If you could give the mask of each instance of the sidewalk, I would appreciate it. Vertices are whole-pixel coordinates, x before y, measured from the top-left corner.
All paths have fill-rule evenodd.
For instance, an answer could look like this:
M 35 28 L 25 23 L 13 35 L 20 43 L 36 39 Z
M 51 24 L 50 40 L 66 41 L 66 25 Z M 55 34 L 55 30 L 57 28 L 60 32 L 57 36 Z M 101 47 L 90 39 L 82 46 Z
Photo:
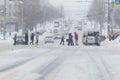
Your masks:
M 13 50 L 14 46 L 13 45 L 13 40 L 14 39 L 10 38 L 5 40 L 0 40 L 0 53 L 4 52 L 8 52 Z
M 7 51 L 12 50 L 13 47 L 12 44 L 8 43 L 0 43 L 0 52 L 4 52 Z

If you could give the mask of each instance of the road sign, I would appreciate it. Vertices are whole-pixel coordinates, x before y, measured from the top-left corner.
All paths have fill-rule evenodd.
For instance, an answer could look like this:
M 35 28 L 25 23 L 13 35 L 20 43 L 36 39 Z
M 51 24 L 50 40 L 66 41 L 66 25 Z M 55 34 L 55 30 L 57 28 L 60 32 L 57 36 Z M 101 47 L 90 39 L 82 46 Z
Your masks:
M 120 0 L 115 0 L 116 5 L 117 4 L 120 4 Z
M 114 0 L 114 6 L 120 6 L 120 0 Z

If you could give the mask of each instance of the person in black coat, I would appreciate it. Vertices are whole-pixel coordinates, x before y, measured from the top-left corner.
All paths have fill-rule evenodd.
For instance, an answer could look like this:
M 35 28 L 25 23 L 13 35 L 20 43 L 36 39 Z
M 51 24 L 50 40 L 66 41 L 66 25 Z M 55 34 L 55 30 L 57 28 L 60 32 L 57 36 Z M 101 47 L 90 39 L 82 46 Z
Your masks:
M 29 43 L 33 45 L 34 43 L 34 33 L 31 33 L 30 40 L 32 41 Z
M 13 41 L 14 39 L 14 44 L 12 45 L 16 45 L 17 33 L 14 35 Z
M 29 42 L 28 37 L 28 33 L 25 33 L 25 44 L 28 45 L 28 40 Z
M 65 40 L 64 36 L 64 34 L 61 38 L 60 46 L 62 43 L 64 46 L 64 38 Z
M 68 46 L 73 46 L 73 44 L 74 46 L 73 37 L 72 33 L 67 34 L 69 35 Z

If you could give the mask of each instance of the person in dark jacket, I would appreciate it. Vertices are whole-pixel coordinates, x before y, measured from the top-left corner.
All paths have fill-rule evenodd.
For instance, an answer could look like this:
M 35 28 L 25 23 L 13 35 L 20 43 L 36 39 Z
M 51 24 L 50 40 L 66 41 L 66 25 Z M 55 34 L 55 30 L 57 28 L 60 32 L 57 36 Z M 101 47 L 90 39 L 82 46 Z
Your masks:
M 28 45 L 28 40 L 29 42 L 28 38 L 29 40 L 28 35 L 28 33 L 25 33 L 25 44 Z
M 78 46 L 78 35 L 75 31 L 74 33 L 75 43 L 76 46 Z
M 60 46 L 62 43 L 64 46 L 64 38 L 65 40 L 64 36 L 64 34 L 61 38 Z
M 68 46 L 73 46 L 74 44 L 73 40 L 73 36 L 72 33 L 69 33 L 69 35 Z
M 14 39 L 14 44 L 12 45 L 16 45 L 17 33 L 14 35 L 13 41 Z
M 74 46 L 73 37 L 72 33 L 70 37 L 71 42 L 71 46 Z
M 29 43 L 33 45 L 34 43 L 34 33 L 31 33 L 30 40 L 32 41 Z
M 112 39 L 112 35 L 109 35 L 109 41 L 113 40 Z
M 67 39 L 68 45 L 69 47 L 70 43 L 70 39 L 71 33 L 68 34 L 69 38 Z

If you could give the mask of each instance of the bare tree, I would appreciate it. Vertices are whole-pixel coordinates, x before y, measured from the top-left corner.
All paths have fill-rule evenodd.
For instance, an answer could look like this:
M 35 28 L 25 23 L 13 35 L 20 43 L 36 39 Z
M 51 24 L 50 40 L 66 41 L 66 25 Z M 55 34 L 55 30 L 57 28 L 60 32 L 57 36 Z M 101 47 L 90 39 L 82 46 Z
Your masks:
M 105 8 L 105 1 L 107 0 L 94 0 L 88 12 L 88 15 L 87 16 L 90 21 L 93 21 L 99 24 L 100 24 L 100 31 L 102 34 L 102 30 L 103 24 L 105 21 L 105 17 L 106 13 Z
M 24 0 L 22 6 L 20 3 L 18 6 L 19 9 L 17 9 L 21 11 L 18 11 L 18 16 L 17 14 L 18 18 L 17 19 L 20 26 L 23 26 L 21 25 L 22 23 L 21 19 L 22 17 L 25 19 L 23 19 L 24 21 L 24 27 L 20 27 L 24 29 L 22 30 L 26 30 L 25 31 L 29 29 L 32 30 L 34 26 L 35 26 L 39 23 L 44 23 L 44 22 L 53 20 L 59 18 L 63 18 L 64 16 L 64 12 L 62 11 L 64 11 L 62 6 L 58 7 L 56 7 L 52 6 L 48 1 L 46 4 L 45 0 L 33 0 L 35 1 L 31 0 Z M 22 16 L 21 14 L 23 14 L 23 16 Z M 23 12 L 22 10 L 23 8 Z
M 120 16 L 119 18 L 120 12 L 120 7 L 115 7 L 113 11 L 113 20 L 115 23 L 117 25 L 115 26 L 120 26 Z M 120 28 L 120 27 L 119 27 L 119 28 Z

